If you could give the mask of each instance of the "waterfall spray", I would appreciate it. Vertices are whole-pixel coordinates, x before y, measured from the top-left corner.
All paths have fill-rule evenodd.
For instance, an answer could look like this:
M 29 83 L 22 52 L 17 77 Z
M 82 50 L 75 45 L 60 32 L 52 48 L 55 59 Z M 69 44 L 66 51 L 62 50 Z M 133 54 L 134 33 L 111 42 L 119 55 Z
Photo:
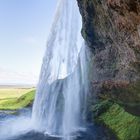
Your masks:
M 36 130 L 45 132 L 46 134 L 56 136 L 68 138 L 75 134 L 79 129 L 84 128 L 84 113 L 86 105 L 86 94 L 88 89 L 86 59 L 86 50 L 83 39 L 81 35 L 82 21 L 77 4 L 76 0 L 60 0 L 58 6 L 54 22 L 52 26 L 51 32 L 49 37 L 41 71 L 40 78 L 38 85 L 35 99 L 33 107 L 32 121 Z

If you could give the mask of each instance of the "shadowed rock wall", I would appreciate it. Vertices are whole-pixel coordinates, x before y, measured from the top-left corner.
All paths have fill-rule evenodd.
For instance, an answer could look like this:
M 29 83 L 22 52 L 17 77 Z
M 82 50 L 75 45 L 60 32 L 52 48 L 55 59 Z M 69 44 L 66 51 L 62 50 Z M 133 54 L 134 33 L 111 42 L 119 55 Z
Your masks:
M 83 20 L 83 25 L 82 34 L 86 41 L 88 45 L 91 49 L 94 55 L 92 61 L 93 67 L 90 71 L 90 75 L 92 75 L 91 86 L 94 90 L 94 94 L 96 93 L 100 97 L 105 99 L 107 98 L 112 100 L 118 103 L 123 106 L 126 110 L 131 113 L 140 116 L 140 0 L 77 0 Z

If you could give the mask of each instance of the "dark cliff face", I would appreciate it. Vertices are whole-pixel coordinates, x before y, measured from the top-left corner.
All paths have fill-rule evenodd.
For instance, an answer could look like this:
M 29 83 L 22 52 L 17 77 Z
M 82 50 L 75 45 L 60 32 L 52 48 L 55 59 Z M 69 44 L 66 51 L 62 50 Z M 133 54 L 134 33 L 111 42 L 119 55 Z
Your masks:
M 129 112 L 136 115 L 140 115 L 140 0 L 77 0 L 83 20 L 83 25 L 82 34 L 91 50 L 93 51 L 94 55 L 92 63 L 93 63 L 93 69 L 91 70 L 92 78 L 92 85 L 96 94 L 103 98 L 108 98 L 122 105 Z

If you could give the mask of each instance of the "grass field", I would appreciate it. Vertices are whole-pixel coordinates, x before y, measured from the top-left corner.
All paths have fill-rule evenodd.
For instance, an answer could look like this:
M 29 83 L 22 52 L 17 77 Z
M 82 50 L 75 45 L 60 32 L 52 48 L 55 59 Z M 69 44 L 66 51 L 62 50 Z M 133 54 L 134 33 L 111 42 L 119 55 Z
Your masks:
M 20 109 L 29 105 L 32 104 L 33 100 L 34 100 L 35 88 L 0 88 L 0 110 L 13 110 Z
M 0 100 L 6 99 L 9 98 L 17 98 L 25 94 L 26 93 L 31 91 L 35 89 L 33 88 L 26 88 L 28 89 L 24 88 L 23 89 L 21 88 L 0 88 Z

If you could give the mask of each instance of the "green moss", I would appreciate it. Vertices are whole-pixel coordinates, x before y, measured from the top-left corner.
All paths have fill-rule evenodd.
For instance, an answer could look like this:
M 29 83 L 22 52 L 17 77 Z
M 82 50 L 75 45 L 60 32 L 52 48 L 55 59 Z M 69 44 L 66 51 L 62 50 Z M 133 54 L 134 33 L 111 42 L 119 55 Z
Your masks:
M 31 105 L 34 99 L 35 91 L 34 89 L 33 91 L 31 91 L 27 93 L 26 94 L 21 96 L 22 97 L 16 98 L 12 98 L 1 103 L 0 106 L 0 110 L 15 110 L 20 109 L 27 106 Z
M 118 104 L 124 107 L 128 112 L 138 116 L 140 116 L 140 81 L 135 82 L 131 83 L 128 83 L 124 81 L 120 81 L 112 82 L 114 81 L 108 82 L 108 81 L 104 84 L 103 85 L 101 91 L 100 97 L 104 99 L 109 99 Z
M 140 117 L 137 117 L 130 114 L 126 112 L 125 111 L 122 107 L 116 104 L 113 104 L 107 111 L 99 116 L 98 120 L 103 122 L 104 124 L 114 131 L 119 140 L 140 140 Z
M 108 109 L 113 103 L 112 102 L 108 100 L 103 100 L 105 101 L 98 101 L 100 102 L 96 104 L 91 106 L 91 109 L 90 109 L 92 113 L 92 118 L 96 119 L 96 117 L 97 117 L 103 113 L 107 110 L 108 110 Z

